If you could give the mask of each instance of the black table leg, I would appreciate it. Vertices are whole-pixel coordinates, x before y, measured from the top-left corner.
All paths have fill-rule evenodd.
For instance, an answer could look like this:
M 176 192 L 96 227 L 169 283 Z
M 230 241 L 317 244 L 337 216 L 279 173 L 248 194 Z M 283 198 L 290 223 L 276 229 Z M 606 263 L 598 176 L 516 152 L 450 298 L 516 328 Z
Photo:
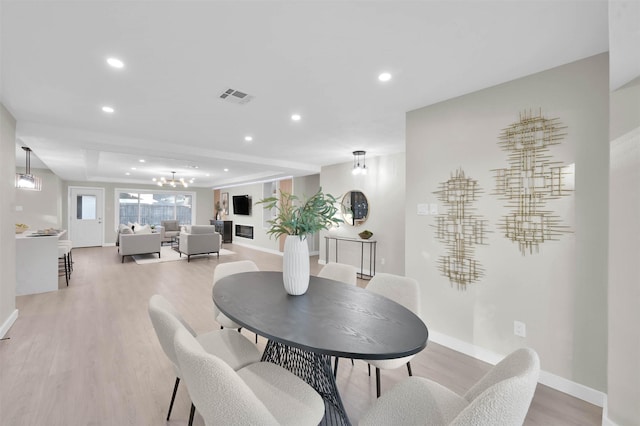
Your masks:
M 297 348 L 284 345 L 269 339 L 262 357 L 262 361 L 271 362 L 281 366 L 295 374 L 314 388 L 324 400 L 325 406 L 325 414 L 321 425 L 350 425 L 347 415 L 339 395 L 332 369 L 330 356 L 307 351 Z

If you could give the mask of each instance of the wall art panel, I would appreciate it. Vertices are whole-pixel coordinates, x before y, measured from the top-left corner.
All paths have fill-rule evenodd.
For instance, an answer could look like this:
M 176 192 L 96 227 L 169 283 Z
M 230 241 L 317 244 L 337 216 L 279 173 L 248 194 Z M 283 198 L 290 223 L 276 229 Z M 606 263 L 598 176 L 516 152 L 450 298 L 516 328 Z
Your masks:
M 518 243 L 519 250 L 524 255 L 538 253 L 540 244 L 552 240 L 557 240 L 562 233 L 571 232 L 562 222 L 560 217 L 546 207 L 548 201 L 569 195 L 572 191 L 566 184 L 566 178 L 569 173 L 569 167 L 553 159 L 550 153 L 550 147 L 561 144 L 566 135 L 564 127 L 558 118 L 544 118 L 540 109 L 536 115 L 530 111 L 521 113 L 518 121 L 503 129 L 498 144 L 507 154 L 508 168 L 494 169 L 496 185 L 494 194 L 507 201 L 506 206 L 511 211 L 501 219 L 499 226 L 506 238 Z

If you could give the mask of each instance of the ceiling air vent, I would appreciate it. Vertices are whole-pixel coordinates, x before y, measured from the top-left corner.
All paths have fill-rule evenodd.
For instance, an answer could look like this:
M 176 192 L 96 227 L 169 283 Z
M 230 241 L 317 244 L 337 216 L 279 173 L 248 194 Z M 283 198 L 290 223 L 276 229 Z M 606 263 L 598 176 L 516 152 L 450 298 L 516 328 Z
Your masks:
M 219 96 L 220 99 L 226 101 L 237 104 L 245 104 L 252 100 L 254 96 L 249 95 L 246 93 L 230 88 L 223 91 Z

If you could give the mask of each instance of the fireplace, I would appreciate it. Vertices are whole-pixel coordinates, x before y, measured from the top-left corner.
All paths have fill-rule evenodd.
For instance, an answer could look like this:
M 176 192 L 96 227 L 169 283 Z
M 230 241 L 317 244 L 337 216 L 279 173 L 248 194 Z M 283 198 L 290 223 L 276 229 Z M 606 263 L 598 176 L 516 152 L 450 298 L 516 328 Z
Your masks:
M 236 224 L 235 227 L 235 234 L 237 237 L 241 237 L 251 239 L 253 239 L 253 226 L 244 225 L 240 225 Z

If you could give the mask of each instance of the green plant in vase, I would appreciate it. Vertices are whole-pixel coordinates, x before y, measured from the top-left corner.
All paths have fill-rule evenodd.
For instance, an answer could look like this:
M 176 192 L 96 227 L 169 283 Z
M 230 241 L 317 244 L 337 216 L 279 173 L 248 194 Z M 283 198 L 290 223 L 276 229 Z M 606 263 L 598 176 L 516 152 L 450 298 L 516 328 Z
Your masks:
M 309 257 L 306 237 L 322 230 L 338 225 L 344 221 L 336 216 L 338 209 L 335 205 L 339 202 L 333 195 L 323 193 L 321 187 L 316 194 L 305 200 L 286 192 L 280 191 L 280 197 L 269 197 L 261 200 L 256 204 L 263 204 L 264 208 L 270 210 L 275 209 L 275 215 L 271 220 L 267 221 L 270 226 L 267 233 L 270 237 L 286 236 L 283 260 L 283 278 L 285 289 L 289 294 L 296 295 L 304 294 L 308 288 L 309 278 Z

